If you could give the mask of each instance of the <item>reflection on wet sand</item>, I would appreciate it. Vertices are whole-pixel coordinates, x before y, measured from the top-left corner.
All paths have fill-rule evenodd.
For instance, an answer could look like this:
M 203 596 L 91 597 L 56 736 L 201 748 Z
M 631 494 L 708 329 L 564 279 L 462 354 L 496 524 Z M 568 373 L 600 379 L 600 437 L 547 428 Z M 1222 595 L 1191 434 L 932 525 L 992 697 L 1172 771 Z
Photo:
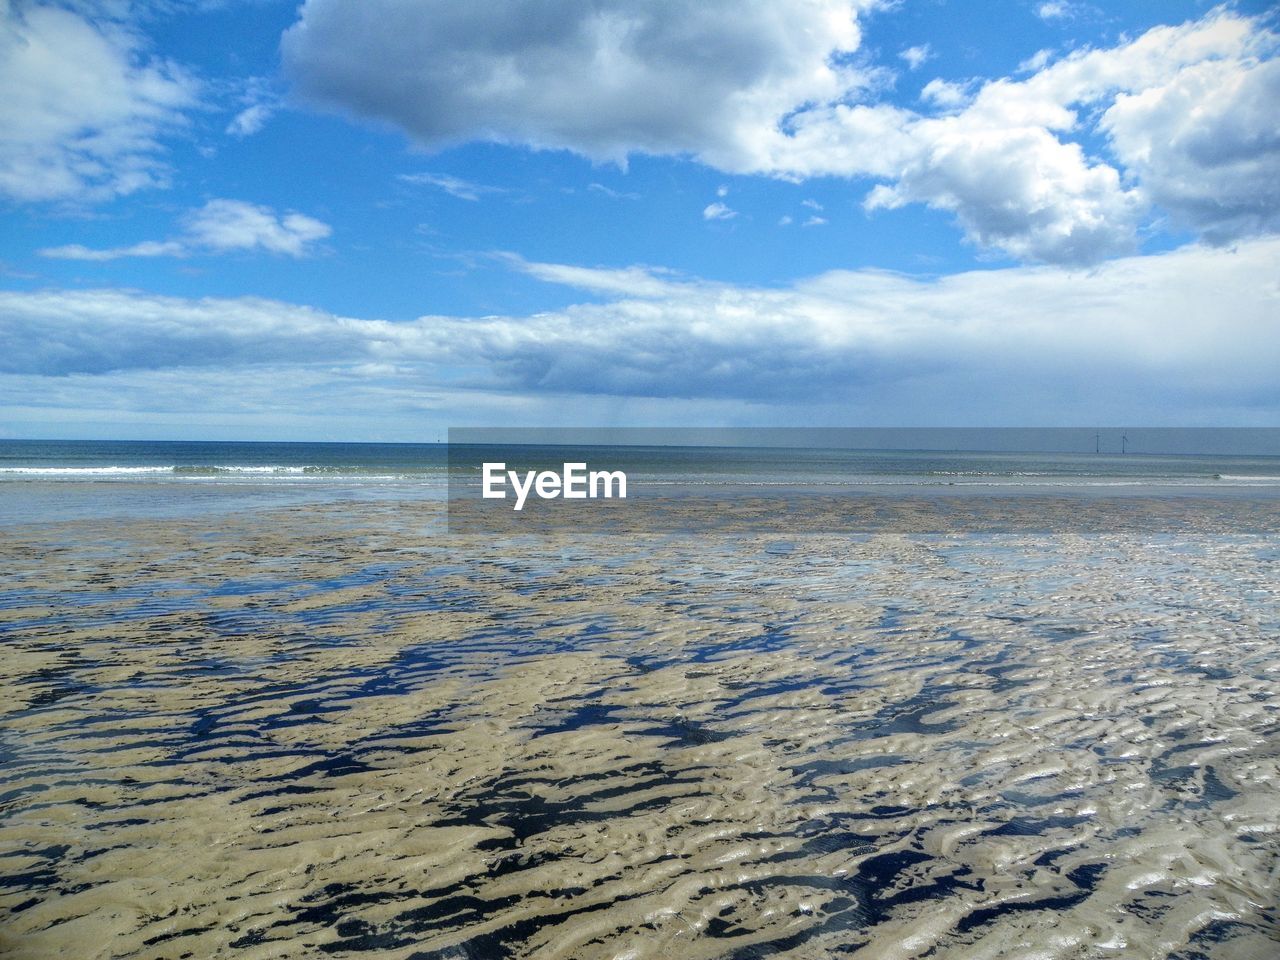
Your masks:
M 1272 957 L 1280 951 L 1280 630 L 1275 535 L 850 536 L 585 539 L 534 537 L 499 542 L 444 536 L 438 505 L 337 504 L 210 521 L 84 522 L 8 531 L 0 548 L 3 736 L 0 740 L 0 954 L 17 957 L 734 957 Z

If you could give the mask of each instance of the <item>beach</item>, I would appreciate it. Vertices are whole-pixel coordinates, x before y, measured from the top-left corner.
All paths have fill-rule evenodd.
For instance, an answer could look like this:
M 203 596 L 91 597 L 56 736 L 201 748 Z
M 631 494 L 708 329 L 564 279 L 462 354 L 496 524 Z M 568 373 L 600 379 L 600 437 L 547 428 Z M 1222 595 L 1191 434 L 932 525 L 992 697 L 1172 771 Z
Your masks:
M 1161 3 L 743 0 L 0 0 L 0 421 L 0 960 L 1280 960 L 1280 4 L 1255 0 Z
M 0 673 L 0 838 L 7 880 L 0 893 L 0 954 L 16 957 L 730 958 L 1273 957 L 1280 948 L 1277 879 L 1280 863 L 1280 556 L 1275 531 L 1219 505 L 1206 521 L 1191 500 L 1173 504 L 1187 521 L 1164 532 L 764 534 L 610 536 L 563 532 L 497 537 L 449 532 L 439 500 L 338 499 L 237 510 L 11 522 L 0 541 L 0 624 L 6 655 Z

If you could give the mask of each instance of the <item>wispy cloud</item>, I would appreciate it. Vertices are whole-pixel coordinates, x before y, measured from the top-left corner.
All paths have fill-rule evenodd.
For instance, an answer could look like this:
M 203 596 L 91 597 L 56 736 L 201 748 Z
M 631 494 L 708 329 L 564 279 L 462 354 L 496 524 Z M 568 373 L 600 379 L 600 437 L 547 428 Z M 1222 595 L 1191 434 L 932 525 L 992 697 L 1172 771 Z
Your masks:
M 294 212 L 279 214 L 267 207 L 234 200 L 215 199 L 185 216 L 181 236 L 163 241 L 147 241 L 119 247 L 98 249 L 76 244 L 40 249 L 40 255 L 48 258 L 87 261 L 103 261 L 140 257 L 184 257 L 199 254 L 259 250 L 299 258 L 313 251 L 315 243 L 329 236 L 332 231 L 328 225 L 311 217 Z
M 588 291 L 624 297 L 649 299 L 679 296 L 693 285 L 672 270 L 640 266 L 617 268 L 586 267 L 551 263 L 532 262 L 512 253 L 503 252 L 496 256 L 513 269 L 543 281 Z
M 588 185 L 587 190 L 591 192 L 598 193 L 610 199 L 619 200 L 636 200 L 641 199 L 640 193 L 619 191 L 599 183 L 593 182 Z
M 472 202 L 479 201 L 482 196 L 500 194 L 508 192 L 505 188 L 496 187 L 467 180 L 446 174 L 424 172 L 420 173 L 399 175 L 398 179 L 404 182 L 417 185 L 425 185 L 435 187 L 456 198 Z
M 78 244 L 72 244 L 38 250 L 40 256 L 55 259 L 100 262 L 137 257 L 141 258 L 169 256 L 181 257 L 187 255 L 188 249 L 184 243 L 176 241 L 144 241 L 139 243 L 121 247 L 97 249 Z
M 1043 20 L 1070 19 L 1079 15 L 1083 9 L 1082 5 L 1066 0 L 1050 0 L 1039 4 L 1036 8 L 1036 15 Z
M 259 132 L 265 125 L 275 111 L 275 105 L 266 103 L 256 103 L 247 107 L 236 114 L 226 128 L 225 132 L 229 135 L 243 138 Z
M 703 218 L 710 221 L 715 220 L 724 220 L 731 219 L 737 216 L 737 212 L 722 202 L 713 202 L 705 207 L 702 213 Z
M 249 137 L 259 132 L 279 108 L 280 104 L 279 94 L 272 89 L 272 84 L 267 78 L 253 77 L 243 81 L 243 89 L 239 99 L 242 106 L 227 125 L 225 131 L 227 135 L 239 138 Z

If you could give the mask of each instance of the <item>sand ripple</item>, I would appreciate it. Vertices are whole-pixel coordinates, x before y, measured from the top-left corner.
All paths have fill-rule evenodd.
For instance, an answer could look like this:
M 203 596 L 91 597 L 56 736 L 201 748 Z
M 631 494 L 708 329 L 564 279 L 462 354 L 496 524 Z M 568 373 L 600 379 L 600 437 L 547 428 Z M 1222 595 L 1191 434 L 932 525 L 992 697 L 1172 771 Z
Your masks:
M 1233 533 L 1172 536 L 740 537 L 694 542 L 667 536 L 620 541 L 538 537 L 495 544 L 446 538 L 431 505 L 368 504 L 259 514 L 218 528 L 190 521 L 76 524 L 11 533 L 0 547 L 0 625 L 6 657 L 0 671 L 0 952 L 12 957 L 277 957 L 556 958 L 1273 957 L 1280 954 L 1280 576 L 1273 542 Z

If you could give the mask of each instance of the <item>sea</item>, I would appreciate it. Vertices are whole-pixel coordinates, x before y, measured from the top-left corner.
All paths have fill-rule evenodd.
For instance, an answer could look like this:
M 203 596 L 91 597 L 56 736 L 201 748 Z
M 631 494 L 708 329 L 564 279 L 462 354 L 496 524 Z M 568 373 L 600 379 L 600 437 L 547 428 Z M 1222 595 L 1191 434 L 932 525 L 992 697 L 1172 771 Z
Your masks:
M 1195 453 L 982 449 L 877 449 L 782 445 L 771 435 L 772 445 L 544 443 L 505 442 L 425 443 L 257 442 L 90 440 L 0 440 L 0 524 L 93 516 L 167 516 L 344 500 L 443 500 L 458 490 L 478 491 L 483 462 L 502 462 L 523 468 L 554 468 L 569 460 L 627 473 L 631 496 L 669 495 L 674 491 L 753 491 L 773 487 L 826 492 L 1016 494 L 1021 492 L 1280 497 L 1280 457 L 1272 453 Z M 911 442 L 910 431 L 872 435 L 880 441 Z M 1257 446 L 1274 449 L 1273 431 L 1264 431 Z

